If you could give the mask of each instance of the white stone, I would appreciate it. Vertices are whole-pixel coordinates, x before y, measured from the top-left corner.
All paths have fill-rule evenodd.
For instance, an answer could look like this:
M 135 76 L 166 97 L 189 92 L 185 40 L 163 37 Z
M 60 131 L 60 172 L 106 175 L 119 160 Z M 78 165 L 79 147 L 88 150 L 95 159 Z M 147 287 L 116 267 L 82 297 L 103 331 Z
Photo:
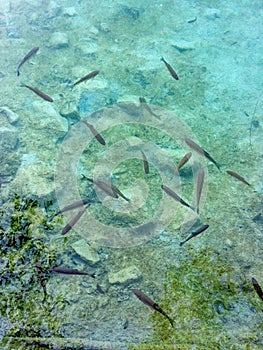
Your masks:
M 117 284 L 115 283 L 123 284 L 127 284 L 131 282 L 135 281 L 141 278 L 142 276 L 141 272 L 139 270 L 136 266 L 132 265 L 128 267 L 121 270 L 117 272 L 111 272 L 108 277 L 109 279 L 109 283 L 112 284 Z
M 67 33 L 61 32 L 56 32 L 52 34 L 49 41 L 49 46 L 53 48 L 59 48 L 68 47 L 69 45 L 69 39 Z
M 182 51 L 193 50 L 195 47 L 195 43 L 190 41 L 183 40 L 181 39 L 182 40 L 177 39 L 176 41 L 173 41 L 172 46 L 173 47 L 177 49 L 179 51 L 184 52 Z
M 85 239 L 82 239 L 75 242 L 71 245 L 74 251 L 83 259 L 89 263 L 89 264 L 94 265 L 100 261 L 100 258 L 97 252 Z
M 0 107 L 0 114 L 4 116 L 10 124 L 12 124 L 18 121 L 19 119 L 19 115 L 7 107 L 3 106 L 4 107 Z
M 75 7 L 71 6 L 73 7 L 68 7 L 64 8 L 63 13 L 64 17 L 65 16 L 71 17 L 76 16 L 77 13 Z

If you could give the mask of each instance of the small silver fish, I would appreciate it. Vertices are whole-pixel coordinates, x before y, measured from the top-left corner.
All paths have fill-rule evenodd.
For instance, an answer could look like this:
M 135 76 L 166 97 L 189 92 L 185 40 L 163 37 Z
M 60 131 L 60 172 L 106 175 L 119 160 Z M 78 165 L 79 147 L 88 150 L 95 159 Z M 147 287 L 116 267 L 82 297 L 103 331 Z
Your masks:
M 170 73 L 172 77 L 176 80 L 179 80 L 179 78 L 177 74 L 170 64 L 169 64 L 162 56 L 161 61 L 163 61 L 166 67 Z
M 77 201 L 71 204 L 64 207 L 55 214 L 54 216 L 57 216 L 67 211 L 69 211 L 85 205 L 88 204 L 94 203 L 94 201 L 88 198 L 84 198 L 83 200 Z
M 20 74 L 20 69 L 23 64 L 27 61 L 34 55 L 36 54 L 39 49 L 39 47 L 36 47 L 34 48 L 28 52 L 22 60 L 17 69 L 17 76 L 21 75 Z
M 188 162 L 192 155 L 192 153 L 190 152 L 186 154 L 179 163 L 175 170 L 176 173 L 178 173 L 181 168 Z
M 94 77 L 99 74 L 99 70 L 94 70 L 96 71 L 93 71 L 90 73 L 86 75 L 73 84 L 73 86 L 74 86 L 80 83 L 90 79 Z
M 141 150 L 142 156 L 143 156 L 143 160 L 144 170 L 147 175 L 149 172 L 149 163 L 144 152 Z
M 61 233 L 63 235 L 64 235 L 69 232 L 81 217 L 84 213 L 86 209 L 86 206 L 84 209 L 80 210 L 76 216 L 72 218 L 72 219 L 63 229 Z
M 71 275 L 89 275 L 89 273 L 77 270 L 78 269 L 73 269 L 57 267 L 55 267 L 51 269 L 51 272 L 54 272 L 62 274 Z
M 231 176 L 234 177 L 245 184 L 249 186 L 251 186 L 251 184 L 246 181 L 243 177 L 233 171 L 229 170 L 225 171 Z
M 195 142 L 188 138 L 185 138 L 185 143 L 193 149 L 200 154 L 204 156 L 208 159 L 213 163 L 215 164 L 219 171 L 220 169 L 220 167 L 218 163 L 212 158 L 208 152 L 203 149 L 197 144 Z
M 43 99 L 49 102 L 53 102 L 53 99 L 49 96 L 43 92 L 38 89 L 25 84 L 21 84 L 21 87 L 25 87 L 32 91 L 37 95 Z
M 186 240 L 180 242 L 180 246 L 181 246 L 194 237 L 198 235 L 203 232 L 209 228 L 209 225 L 205 224 L 207 225 L 204 225 L 197 230 L 191 233 L 191 235 L 185 239 Z
M 101 135 L 91 124 L 84 120 L 83 121 L 83 122 L 90 130 L 100 144 L 105 145 L 106 143 L 102 136 Z
M 205 173 L 203 168 L 201 168 L 198 170 L 197 177 L 196 195 L 196 201 L 197 205 L 196 210 L 197 214 L 199 214 L 199 206 L 202 192 L 204 181 Z
M 162 314 L 164 317 L 168 319 L 172 327 L 173 327 L 174 322 L 172 318 L 167 315 L 157 303 L 156 303 L 146 295 L 137 289 L 132 289 L 133 292 L 137 298 L 150 307 L 155 310 Z
M 192 209 L 193 210 L 195 209 L 187 203 L 179 196 L 172 190 L 168 187 L 165 185 L 161 185 L 161 187 L 164 191 L 165 192 L 174 199 L 183 205 Z

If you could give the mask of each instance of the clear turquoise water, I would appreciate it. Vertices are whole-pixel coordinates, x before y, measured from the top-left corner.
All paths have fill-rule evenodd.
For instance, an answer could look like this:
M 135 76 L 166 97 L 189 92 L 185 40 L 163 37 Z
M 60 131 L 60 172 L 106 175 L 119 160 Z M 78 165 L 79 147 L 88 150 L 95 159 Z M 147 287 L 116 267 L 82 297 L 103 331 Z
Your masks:
M 262 1 L 104 1 L 99 5 L 93 1 L 43 1 L 11 1 L 0 4 L 1 61 L 0 66 L 1 94 L 0 101 L 2 237 L 8 230 L 8 215 L 14 194 L 37 200 L 41 208 L 35 215 L 45 218 L 53 211 L 86 196 L 103 201 L 90 207 L 87 214 L 62 238 L 61 230 L 79 210 L 71 211 L 55 220 L 52 229 L 36 230 L 36 237 L 42 237 L 48 246 L 58 254 L 58 265 L 88 272 L 93 277 L 50 274 L 47 284 L 47 294 L 55 298 L 63 296 L 67 301 L 62 310 L 54 308 L 54 312 L 61 321 L 60 337 L 52 331 L 54 319 L 44 320 L 38 335 L 54 345 L 59 337 L 73 344 L 80 338 L 91 348 L 128 348 L 130 343 L 139 345 L 147 340 L 150 344 L 190 349 L 208 348 L 229 349 L 260 349 L 262 345 L 262 304 L 251 283 L 252 276 L 263 286 L 262 245 L 262 161 L 263 157 L 262 136 Z M 206 171 L 199 216 L 166 195 L 161 189 L 161 183 L 169 186 L 191 205 L 196 205 L 196 174 L 201 165 Z M 153 312 L 132 294 L 133 287 L 141 290 L 164 308 L 176 321 L 174 329 L 169 328 L 169 322 Z M 113 199 L 84 179 L 81 175 L 110 180 L 131 200 Z M 71 247 L 83 237 L 100 259 L 97 263 L 87 262 Z M 221 170 L 185 144 L 185 137 L 193 139 L 220 164 Z M 25 298 L 31 298 L 32 307 L 38 310 L 42 296 L 41 284 L 32 285 L 31 295 L 29 279 Z M 180 247 L 179 243 L 201 224 L 209 224 L 209 230 Z M 135 275 L 120 283 L 111 282 L 118 271 L 136 267 Z M 102 146 L 81 120 L 86 120 L 98 130 L 107 142 Z M 177 177 L 174 171 L 180 160 L 189 150 L 194 154 Z M 20 76 L 16 76 L 16 69 L 23 58 L 35 46 L 40 50 L 21 66 Z M 73 87 L 74 82 L 94 70 L 101 70 L 96 77 Z M 53 98 L 52 104 L 20 84 L 37 88 Z M 144 173 L 141 152 L 142 148 L 150 161 L 150 174 Z M 174 81 L 161 59 L 165 58 L 180 77 Z M 225 173 L 233 170 L 250 182 L 250 187 Z M 139 97 L 144 97 L 156 116 L 139 103 Z M 14 279 L 14 288 L 24 294 L 18 275 Z M 11 293 L 12 287 L 2 283 L 1 294 Z M 11 305 L 8 316 L 13 324 L 16 318 Z M 30 318 L 25 310 L 24 324 L 35 323 Z M 1 263 L 1 278 L 5 275 L 6 264 Z M 196 309 L 196 303 L 202 305 L 205 312 Z M 218 264 L 224 266 L 226 271 L 219 271 Z M 207 250 L 212 254 L 201 260 Z M 211 263 L 211 270 L 201 267 Z M 20 312 L 18 324 L 23 329 Z M 29 273 L 37 276 L 33 266 Z M 4 318 L 2 329 L 8 329 Z

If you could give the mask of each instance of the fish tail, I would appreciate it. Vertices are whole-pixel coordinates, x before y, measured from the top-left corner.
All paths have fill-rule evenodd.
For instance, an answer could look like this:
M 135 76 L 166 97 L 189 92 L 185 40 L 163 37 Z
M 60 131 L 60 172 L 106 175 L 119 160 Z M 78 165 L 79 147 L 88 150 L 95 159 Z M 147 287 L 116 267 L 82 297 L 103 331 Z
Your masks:
M 215 164 L 219 171 L 221 171 L 221 169 L 219 165 L 216 161 L 213 161 L 214 165 Z
M 17 76 L 21 75 L 20 74 L 20 71 L 18 69 L 17 71 Z
M 179 244 L 180 246 L 184 245 L 187 241 L 188 240 L 183 240 L 185 241 L 181 241 Z
M 174 327 L 174 320 L 168 316 L 167 317 L 172 327 Z

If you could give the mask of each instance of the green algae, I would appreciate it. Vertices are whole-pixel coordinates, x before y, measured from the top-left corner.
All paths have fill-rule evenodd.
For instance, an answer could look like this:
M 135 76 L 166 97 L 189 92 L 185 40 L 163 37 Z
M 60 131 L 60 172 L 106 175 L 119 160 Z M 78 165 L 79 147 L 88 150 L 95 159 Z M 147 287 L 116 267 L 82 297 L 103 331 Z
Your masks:
M 16 194 L 9 202 L 4 204 L 4 209 L 1 213 L 0 240 L 1 251 L 0 270 L 0 315 L 9 319 L 12 324 L 12 327 L 5 338 L 14 337 L 56 336 L 61 335 L 61 320 L 58 316 L 59 312 L 65 305 L 63 297 L 50 295 L 45 292 L 45 287 L 48 281 L 51 269 L 58 264 L 57 252 L 53 246 L 49 244 L 44 228 L 51 228 L 52 225 L 45 219 L 44 212 L 36 200 L 28 199 L 23 199 Z M 40 271 L 37 267 L 41 267 Z
M 152 336 L 144 344 L 132 345 L 130 349 L 170 349 L 189 349 L 193 348 L 204 349 L 259 349 L 261 343 L 262 323 L 249 322 L 249 326 L 244 333 L 237 332 L 236 336 L 232 335 L 228 325 L 232 319 L 238 318 L 236 312 L 241 315 L 244 304 L 251 311 L 251 315 L 262 313 L 262 304 L 253 291 L 251 284 L 245 281 L 241 282 L 237 280 L 236 270 L 226 261 L 216 254 L 212 248 L 206 248 L 197 252 L 190 249 L 187 253 L 186 258 L 175 266 L 168 266 L 164 284 L 164 298 L 157 302 L 174 321 L 174 328 L 169 323 L 161 314 L 154 312 L 151 317 L 154 328 Z

